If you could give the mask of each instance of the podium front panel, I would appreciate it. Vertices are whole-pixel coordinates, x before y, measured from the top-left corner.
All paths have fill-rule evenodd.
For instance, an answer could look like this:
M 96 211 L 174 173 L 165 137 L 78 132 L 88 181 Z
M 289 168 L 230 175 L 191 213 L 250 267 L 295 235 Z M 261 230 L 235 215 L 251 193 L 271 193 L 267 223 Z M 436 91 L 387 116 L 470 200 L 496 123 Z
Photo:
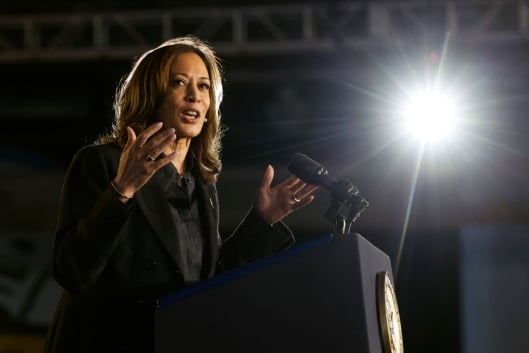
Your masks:
M 229 272 L 161 299 L 154 316 L 154 341 L 155 353 L 201 352 L 280 353 L 296 352 L 309 353 L 349 353 L 353 352 L 382 353 L 382 349 L 378 324 L 376 292 L 376 274 L 381 271 L 392 271 L 389 257 L 357 233 L 336 237 L 330 235 L 301 244 L 279 254 Z

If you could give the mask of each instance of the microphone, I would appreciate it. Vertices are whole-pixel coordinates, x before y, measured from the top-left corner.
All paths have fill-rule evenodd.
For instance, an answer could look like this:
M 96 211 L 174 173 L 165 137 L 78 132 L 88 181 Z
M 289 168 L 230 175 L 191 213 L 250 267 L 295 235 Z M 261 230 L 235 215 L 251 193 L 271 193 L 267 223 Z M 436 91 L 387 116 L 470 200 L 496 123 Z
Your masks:
M 297 153 L 292 156 L 288 166 L 288 170 L 306 183 L 314 185 L 321 186 L 329 191 L 334 199 L 349 206 L 351 202 L 356 201 L 357 197 L 355 197 L 359 191 L 357 187 L 351 183 L 343 180 L 338 180 L 330 176 L 327 169 L 323 166 L 302 153 Z

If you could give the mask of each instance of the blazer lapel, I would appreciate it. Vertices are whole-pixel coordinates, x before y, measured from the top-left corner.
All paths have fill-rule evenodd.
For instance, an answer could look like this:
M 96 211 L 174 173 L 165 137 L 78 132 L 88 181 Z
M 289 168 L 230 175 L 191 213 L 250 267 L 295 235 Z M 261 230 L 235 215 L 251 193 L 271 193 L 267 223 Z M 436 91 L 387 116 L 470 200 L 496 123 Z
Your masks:
M 179 253 L 179 243 L 177 239 L 176 229 L 169 205 L 166 201 L 166 194 L 165 190 L 166 186 L 169 181 L 168 176 L 168 170 L 163 170 L 171 166 L 166 166 L 157 172 L 149 181 L 136 195 L 136 202 L 156 235 L 178 267 L 182 269 L 182 263 L 180 258 L 175 255 Z
M 194 179 L 201 180 L 196 183 L 199 193 L 199 201 L 202 205 L 201 210 L 202 218 L 205 222 L 202 227 L 204 233 L 204 248 L 203 269 L 209 269 L 207 274 L 203 272 L 203 275 L 211 276 L 215 273 L 217 260 L 218 259 L 221 242 L 220 236 L 218 232 L 219 220 L 218 199 L 215 186 L 213 185 L 206 185 L 198 176 Z

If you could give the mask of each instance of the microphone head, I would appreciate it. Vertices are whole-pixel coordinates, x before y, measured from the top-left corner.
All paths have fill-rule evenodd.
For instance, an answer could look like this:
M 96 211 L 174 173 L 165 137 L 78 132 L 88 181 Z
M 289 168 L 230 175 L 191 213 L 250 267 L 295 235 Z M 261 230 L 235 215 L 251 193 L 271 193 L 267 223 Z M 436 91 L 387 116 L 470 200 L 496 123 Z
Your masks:
M 288 165 L 288 170 L 299 178 L 306 183 L 315 185 L 319 185 L 321 182 L 320 178 L 329 172 L 321 165 L 304 154 L 297 153 L 292 156 Z

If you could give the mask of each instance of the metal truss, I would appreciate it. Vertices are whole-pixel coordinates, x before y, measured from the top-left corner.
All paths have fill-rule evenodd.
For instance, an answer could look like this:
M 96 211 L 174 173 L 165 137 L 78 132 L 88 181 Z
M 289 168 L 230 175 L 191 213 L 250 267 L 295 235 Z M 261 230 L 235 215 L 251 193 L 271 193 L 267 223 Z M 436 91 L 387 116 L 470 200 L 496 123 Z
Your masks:
M 285 54 L 328 51 L 369 47 L 383 47 L 395 41 L 412 44 L 425 35 L 432 36 L 450 34 L 452 40 L 482 43 L 501 42 L 518 42 L 527 39 L 529 24 L 529 0 L 509 1 L 494 0 L 490 1 L 451 1 L 426 5 L 422 2 L 377 2 L 368 4 L 352 2 L 325 4 L 258 6 L 206 8 L 175 8 L 160 10 L 37 14 L 0 16 L 0 62 L 41 61 L 67 61 L 109 59 L 115 60 L 128 59 L 172 36 L 187 34 L 193 34 L 212 43 L 218 52 L 225 55 L 262 54 Z

